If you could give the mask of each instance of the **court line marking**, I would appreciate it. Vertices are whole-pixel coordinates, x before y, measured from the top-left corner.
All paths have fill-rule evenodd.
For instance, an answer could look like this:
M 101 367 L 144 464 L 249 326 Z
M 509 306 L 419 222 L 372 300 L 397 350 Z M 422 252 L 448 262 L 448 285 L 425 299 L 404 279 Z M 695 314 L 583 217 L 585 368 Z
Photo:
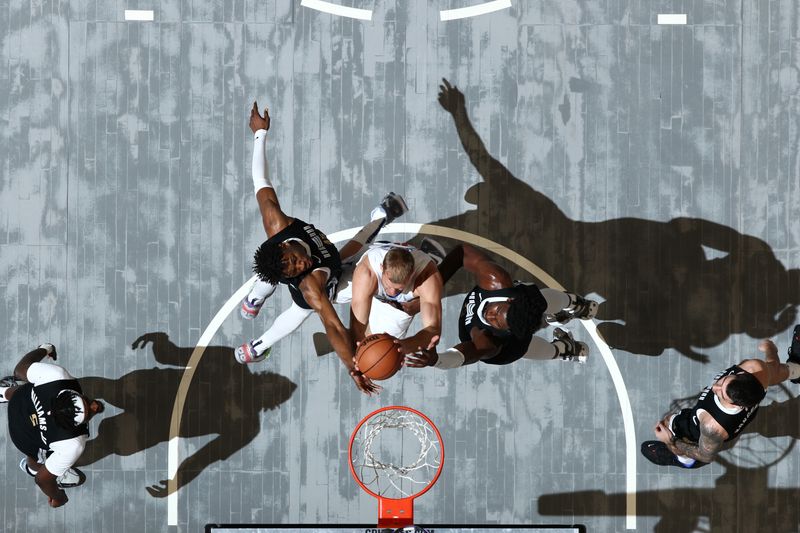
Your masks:
M 363 20 L 371 21 L 373 12 L 371 10 L 355 8 L 340 5 L 321 0 L 302 0 L 301 5 L 318 11 L 345 17 Z
M 476 5 L 461 8 L 445 10 L 440 10 L 440 21 L 446 21 L 473 17 L 498 11 L 503 9 L 507 9 L 511 7 L 511 0 L 491 0 L 491 1 Z
M 683 25 L 687 24 L 687 14 L 657 14 L 657 23 L 665 25 Z
M 127 8 L 124 12 L 124 16 L 125 20 L 130 21 L 154 21 L 154 10 L 127 10 Z
M 178 506 L 176 475 L 179 464 L 179 430 L 187 393 L 196 369 L 205 350 L 222 324 L 248 293 L 256 278 L 254 275 L 230 297 L 215 315 L 201 335 L 181 378 L 172 412 L 168 450 L 168 526 L 177 526 Z M 594 321 L 580 320 L 582 324 L 597 346 L 612 379 L 622 411 L 626 445 L 626 529 L 636 529 L 636 470 L 637 448 L 631 405 L 621 373 L 610 349 L 598 332 Z M 555 279 L 522 255 L 488 239 L 461 230 L 434 225 L 415 223 L 391 223 L 381 230 L 379 234 L 411 233 L 450 238 L 475 245 L 505 258 L 522 268 L 551 288 L 565 290 Z M 327 236 L 331 242 L 340 242 L 352 238 L 362 227 L 357 227 L 339 231 Z

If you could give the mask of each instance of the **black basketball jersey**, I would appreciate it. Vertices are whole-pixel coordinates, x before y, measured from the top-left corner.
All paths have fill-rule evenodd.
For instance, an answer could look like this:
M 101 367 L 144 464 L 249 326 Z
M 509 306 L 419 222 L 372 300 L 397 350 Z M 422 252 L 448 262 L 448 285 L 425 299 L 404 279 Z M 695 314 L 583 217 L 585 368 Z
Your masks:
M 341 259 L 337 248 L 328 240 L 327 236 L 312 225 L 295 218 L 292 223 L 271 237 L 266 241 L 280 243 L 290 240 L 299 240 L 307 245 L 313 262 L 311 268 L 298 276 L 291 278 L 283 278 L 278 281 L 288 286 L 293 301 L 299 306 L 305 309 L 311 309 L 310 305 L 306 302 L 299 287 L 301 281 L 311 272 L 319 268 L 327 268 L 331 271 L 326 284 L 326 291 L 330 299 L 333 295 L 342 271 Z
M 495 290 L 484 290 L 477 286 L 468 293 L 463 303 L 459 321 L 459 339 L 463 342 L 471 341 L 471 330 L 476 327 L 486 331 L 501 345 L 500 351 L 496 356 L 481 361 L 488 364 L 503 365 L 511 363 L 523 357 L 527 351 L 534 332 L 521 339 L 515 336 L 509 331 L 499 330 L 484 322 L 479 314 L 482 310 L 482 302 L 490 303 L 495 297 L 499 302 L 510 298 L 513 299 L 528 287 L 537 288 L 532 284 L 523 284 L 516 281 L 512 287 Z M 541 321 L 541 317 L 536 317 L 537 323 Z M 543 301 L 543 296 L 539 293 Z
M 64 428 L 57 424 L 54 417 L 48 414 L 51 408 L 51 403 L 62 390 L 70 389 L 82 394 L 81 388 L 77 380 L 71 379 L 59 380 L 36 386 L 30 383 L 20 386 L 15 392 L 8 404 L 9 412 L 8 420 L 10 436 L 16 447 L 25 454 L 36 457 L 39 450 L 50 451 L 50 444 L 80 436 L 89 434 L 88 425 L 84 423 L 72 428 Z
M 711 385 L 703 389 L 694 407 L 681 410 L 679 414 L 675 416 L 672 422 L 672 429 L 676 437 L 686 439 L 692 442 L 698 442 L 701 434 L 697 414 L 699 410 L 705 411 L 718 423 L 723 427 L 728 434 L 727 442 L 734 439 L 754 417 L 759 405 L 752 408 L 744 408 L 733 414 L 725 412 L 719 404 L 716 395 L 712 392 L 712 387 L 719 379 L 733 374 L 747 372 L 735 365 L 717 374 Z

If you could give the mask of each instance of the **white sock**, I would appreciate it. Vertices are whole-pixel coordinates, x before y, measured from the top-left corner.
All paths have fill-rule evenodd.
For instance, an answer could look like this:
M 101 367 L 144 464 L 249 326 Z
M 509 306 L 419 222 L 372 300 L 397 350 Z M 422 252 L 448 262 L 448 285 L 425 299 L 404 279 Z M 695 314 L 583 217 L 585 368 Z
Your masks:
M 380 230 L 385 224 L 385 217 L 381 217 L 366 224 L 342 249 L 342 251 L 347 250 L 348 256 L 342 256 L 342 262 L 345 263 L 357 256 L 360 253 L 364 246 L 372 242 Z M 356 247 L 350 244 L 354 242 L 358 243 L 360 245 L 356 250 Z
M 684 456 L 676 455 L 676 457 L 680 463 L 684 465 L 685 466 L 689 467 L 693 466 L 696 462 L 696 460 L 692 458 Z
M 261 342 L 256 347 L 256 351 L 260 356 L 269 348 L 286 336 L 298 328 L 313 312 L 311 309 L 303 309 L 293 302 L 290 307 L 278 316 L 272 326 L 260 337 L 256 340 Z
M 557 358 L 560 352 L 554 343 L 549 342 L 545 339 L 534 335 L 526 353 L 523 357 L 530 360 L 549 360 Z
M 786 365 L 789 371 L 789 375 L 788 379 L 792 380 L 800 378 L 800 364 L 789 362 L 787 362 Z
M 553 315 L 564 309 L 568 308 L 572 302 L 569 293 L 549 288 L 543 288 L 541 292 L 547 303 L 545 314 L 549 315 Z
M 247 297 L 248 301 L 260 300 L 264 300 L 272 295 L 278 286 L 261 280 L 256 280 L 254 285 Z

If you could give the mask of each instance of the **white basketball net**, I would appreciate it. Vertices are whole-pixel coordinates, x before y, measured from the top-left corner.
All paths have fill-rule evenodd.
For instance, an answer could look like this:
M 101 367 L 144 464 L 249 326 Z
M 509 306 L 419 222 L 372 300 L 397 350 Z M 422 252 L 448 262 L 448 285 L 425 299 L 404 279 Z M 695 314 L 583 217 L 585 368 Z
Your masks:
M 351 456 L 354 471 L 364 485 L 380 497 L 397 499 L 410 497 L 425 489 L 435 477 L 441 463 L 441 444 L 432 425 L 415 413 L 402 409 L 393 409 L 378 413 L 363 423 L 353 441 Z

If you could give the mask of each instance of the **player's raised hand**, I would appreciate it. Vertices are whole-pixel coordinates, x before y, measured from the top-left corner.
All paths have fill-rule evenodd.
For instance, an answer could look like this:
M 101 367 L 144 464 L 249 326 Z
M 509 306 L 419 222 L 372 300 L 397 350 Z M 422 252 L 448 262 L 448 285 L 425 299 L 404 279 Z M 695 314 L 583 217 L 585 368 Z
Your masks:
M 268 111 L 268 107 L 265 107 L 263 117 L 259 112 L 257 104 L 255 100 L 251 111 L 249 125 L 252 132 L 254 133 L 261 129 L 269 130 L 271 120 Z
M 778 351 L 776 346 L 772 341 L 768 339 L 764 339 L 759 342 L 758 347 L 759 351 L 766 353 L 771 352 L 777 355 Z
M 443 78 L 442 83 L 439 87 L 440 91 L 438 95 L 438 100 L 441 106 L 447 111 L 452 114 L 459 110 L 465 108 L 465 101 L 464 94 L 455 86 L 451 86 L 447 80 Z
M 370 379 L 357 370 L 351 370 L 350 375 L 359 390 L 368 395 L 379 394 L 382 387 L 377 385 Z
M 431 340 L 427 347 L 416 352 L 406 354 L 404 361 L 404 365 L 409 367 L 420 368 L 435 365 L 438 361 L 438 354 L 435 348 L 441 336 L 435 335 Z

